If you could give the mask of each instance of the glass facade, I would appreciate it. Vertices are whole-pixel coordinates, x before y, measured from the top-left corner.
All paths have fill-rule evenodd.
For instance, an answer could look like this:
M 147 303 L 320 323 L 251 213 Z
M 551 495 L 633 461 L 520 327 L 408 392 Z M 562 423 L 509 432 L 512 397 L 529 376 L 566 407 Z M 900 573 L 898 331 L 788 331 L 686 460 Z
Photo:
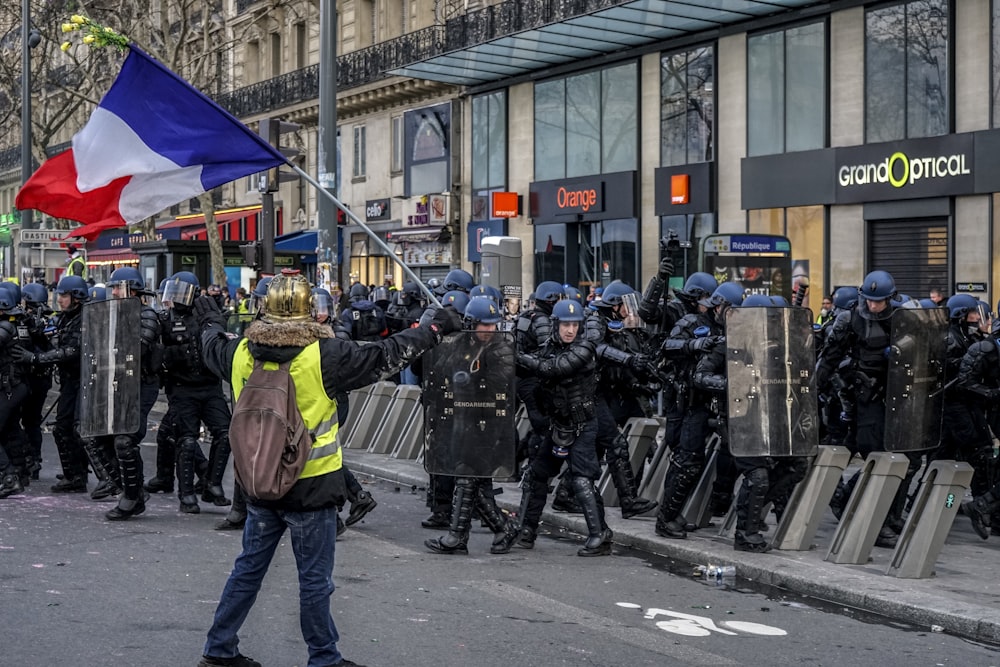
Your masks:
M 866 49 L 865 134 L 868 143 L 942 135 L 950 131 L 950 89 L 949 0 L 915 0 L 909 2 L 871 9 L 866 13 Z
M 472 186 L 475 191 L 482 191 L 494 188 L 503 188 L 506 184 L 507 128 L 507 114 L 506 91 L 498 91 L 472 98 Z
M 616 219 L 592 223 L 551 224 L 539 225 L 534 228 L 535 283 L 548 280 L 575 285 L 586 294 L 590 287 L 605 286 L 614 280 L 621 280 L 636 288 L 639 280 L 638 245 L 638 221 L 634 219 Z
M 818 314 L 822 301 L 822 297 L 828 293 L 828 287 L 825 280 L 825 211 L 823 206 L 798 207 L 752 210 L 748 212 L 748 233 L 784 235 L 789 239 L 792 252 L 792 275 L 793 287 L 804 277 L 809 280 L 809 287 L 802 305 L 812 308 L 815 318 Z
M 638 164 L 638 82 L 637 63 L 631 62 L 625 64 L 536 84 L 534 88 L 534 104 L 535 180 L 551 180 L 585 175 L 635 170 Z
M 685 277 L 698 270 L 698 253 L 704 238 L 709 235 L 717 232 L 716 217 L 714 213 L 665 216 L 660 217 L 660 238 L 666 237 L 671 231 L 675 232 L 682 245 L 681 258 L 681 263 L 675 267 L 675 276 L 670 284 L 677 289 L 682 288 Z M 689 247 L 684 246 L 689 243 Z
M 826 23 L 821 21 L 779 31 L 749 36 L 747 42 L 748 55 L 747 66 L 747 149 L 749 157 L 822 148 L 826 145 L 827 110 Z
M 715 118 L 714 93 L 715 55 L 713 47 L 707 46 L 696 49 L 663 55 L 661 59 L 661 166 L 673 166 L 714 160 L 714 122 Z

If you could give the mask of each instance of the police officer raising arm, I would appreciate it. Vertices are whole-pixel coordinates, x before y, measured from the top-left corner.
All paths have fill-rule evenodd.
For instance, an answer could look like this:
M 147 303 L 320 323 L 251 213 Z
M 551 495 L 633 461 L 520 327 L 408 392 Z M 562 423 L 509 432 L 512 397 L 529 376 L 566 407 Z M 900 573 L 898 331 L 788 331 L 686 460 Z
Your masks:
M 280 499 L 266 502 L 249 496 L 243 546 L 220 599 L 199 667 L 227 665 L 259 667 L 259 663 L 239 654 L 237 634 L 252 607 L 277 546 L 286 530 L 291 529 L 291 543 L 299 572 L 300 590 L 300 623 L 309 654 L 308 667 L 357 664 L 343 658 L 337 646 L 339 635 L 330 612 L 335 546 L 337 508 L 345 499 L 341 450 L 337 441 L 336 394 L 373 383 L 383 372 L 393 372 L 439 342 L 442 336 L 461 329 L 461 320 L 451 307 L 437 310 L 430 325 L 405 330 L 386 339 L 363 346 L 335 338 L 331 329 L 312 320 L 310 284 L 296 271 L 284 271 L 268 285 L 263 318 L 247 327 L 245 338 L 230 340 L 225 333 L 224 318 L 213 299 L 199 298 L 194 304 L 204 329 L 201 337 L 205 364 L 217 377 L 229 379 L 234 387 L 243 387 L 253 370 L 255 360 L 290 364 L 290 374 L 297 388 L 296 401 L 307 429 L 315 434 L 311 455 L 297 482 Z

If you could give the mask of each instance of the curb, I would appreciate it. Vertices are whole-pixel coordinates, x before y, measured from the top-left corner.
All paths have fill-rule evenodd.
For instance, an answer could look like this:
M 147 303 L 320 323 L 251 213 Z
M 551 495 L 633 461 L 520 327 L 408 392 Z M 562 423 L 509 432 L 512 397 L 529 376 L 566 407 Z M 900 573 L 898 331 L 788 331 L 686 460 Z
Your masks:
M 696 537 L 686 540 L 669 540 L 655 536 L 651 520 L 624 520 L 617 516 L 608 516 L 608 522 L 615 534 L 614 542 L 618 545 L 638 549 L 692 564 L 714 563 L 735 566 L 740 577 L 797 594 L 880 615 L 929 630 L 938 625 L 948 633 L 969 639 L 994 644 L 1000 643 L 1000 610 L 990 606 L 967 603 L 907 588 L 906 580 L 875 573 L 870 566 L 819 565 L 805 561 L 803 552 L 773 552 L 769 554 L 750 554 L 734 551 L 729 543 L 717 539 Z M 343 456 L 353 471 L 410 487 L 426 487 L 427 476 L 415 462 L 392 459 L 387 456 L 346 449 Z M 586 525 L 582 518 L 552 511 L 547 507 L 542 516 L 543 523 L 586 535 Z M 504 497 L 498 497 L 498 505 L 507 510 L 517 509 L 519 502 L 519 490 L 515 484 L 497 484 L 505 490 Z

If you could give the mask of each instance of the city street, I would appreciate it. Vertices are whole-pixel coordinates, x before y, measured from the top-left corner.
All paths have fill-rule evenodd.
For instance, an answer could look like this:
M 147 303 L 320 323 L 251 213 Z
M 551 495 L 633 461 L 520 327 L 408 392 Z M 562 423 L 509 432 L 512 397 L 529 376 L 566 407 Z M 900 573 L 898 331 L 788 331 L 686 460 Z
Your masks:
M 438 534 L 418 525 L 427 514 L 422 490 L 361 476 L 379 506 L 338 541 L 333 610 L 342 638 L 340 648 L 346 657 L 370 666 L 641 665 L 999 665 L 1000 652 L 962 639 L 763 590 L 741 579 L 721 588 L 692 576 L 693 567 L 617 546 L 613 558 L 577 558 L 580 538 L 552 528 L 531 550 L 491 557 L 489 533 L 475 524 L 468 557 L 432 555 L 422 545 L 423 540 Z M 196 665 L 220 591 L 240 546 L 239 533 L 212 530 L 226 510 L 204 505 L 200 515 L 180 515 L 174 496 L 155 495 L 143 516 L 123 523 L 109 523 L 101 516 L 112 504 L 92 501 L 85 493 L 59 497 L 48 492 L 57 471 L 50 436 L 46 436 L 45 468 L 26 494 L 0 501 L 0 646 L 4 665 L 167 666 Z M 306 653 L 298 629 L 297 588 L 292 552 L 286 541 L 278 553 L 242 634 L 241 650 L 269 667 L 305 665 Z M 149 475 L 155 448 L 142 447 Z

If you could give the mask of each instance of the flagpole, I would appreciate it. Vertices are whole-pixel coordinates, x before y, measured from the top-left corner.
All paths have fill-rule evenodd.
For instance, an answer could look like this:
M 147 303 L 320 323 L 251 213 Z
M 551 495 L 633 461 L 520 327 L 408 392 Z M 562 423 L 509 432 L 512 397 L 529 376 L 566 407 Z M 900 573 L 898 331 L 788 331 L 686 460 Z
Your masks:
M 287 163 L 293 170 L 315 188 L 317 192 L 327 198 L 351 220 L 361 228 L 389 257 L 393 261 L 400 266 L 406 276 L 417 285 L 428 298 L 431 303 L 440 308 L 442 304 L 430 290 L 405 263 L 401 261 L 383 240 L 376 234 L 334 195 L 328 189 L 323 187 L 314 177 L 296 165 Z

